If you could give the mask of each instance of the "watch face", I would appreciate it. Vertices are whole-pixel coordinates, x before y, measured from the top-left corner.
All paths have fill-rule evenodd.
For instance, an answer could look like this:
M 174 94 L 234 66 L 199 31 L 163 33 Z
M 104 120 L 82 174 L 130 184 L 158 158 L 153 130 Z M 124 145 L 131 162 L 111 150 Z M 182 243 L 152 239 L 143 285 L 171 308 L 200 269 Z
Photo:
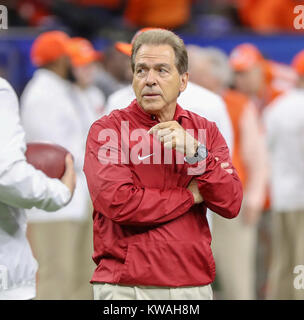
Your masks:
M 184 160 L 190 164 L 193 164 L 203 160 L 207 158 L 208 154 L 208 152 L 205 146 L 200 144 L 197 150 L 196 156 L 192 157 L 185 157 Z
M 197 163 L 198 159 L 197 157 L 184 157 L 184 159 L 187 163 L 192 164 L 193 164 Z
M 197 152 L 200 159 L 201 157 L 201 160 L 203 160 L 207 158 L 208 152 L 205 146 L 203 145 L 199 145 L 198 150 L 197 148 Z

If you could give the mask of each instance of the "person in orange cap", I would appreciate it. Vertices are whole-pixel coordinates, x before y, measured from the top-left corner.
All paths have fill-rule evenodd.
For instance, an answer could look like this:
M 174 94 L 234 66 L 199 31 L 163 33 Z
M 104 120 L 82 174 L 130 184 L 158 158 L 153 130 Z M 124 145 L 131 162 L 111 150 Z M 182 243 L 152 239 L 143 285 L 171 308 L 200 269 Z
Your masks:
M 103 93 L 94 83 L 95 78 L 98 71 L 97 62 L 102 59 L 102 54 L 94 49 L 93 45 L 85 38 L 76 37 L 70 39 L 68 46 L 68 50 L 72 65 L 72 71 L 76 81 L 74 87 L 76 96 L 76 100 L 84 105 L 87 109 L 92 111 L 92 117 L 94 120 L 98 117 L 102 115 L 105 103 L 105 97 Z
M 234 48 L 230 55 L 230 63 L 234 71 L 234 85 L 236 90 L 244 94 L 253 101 L 258 110 L 259 117 L 261 116 L 265 108 L 275 99 L 287 90 L 294 86 L 296 78 L 295 72 L 289 66 L 269 60 L 265 59 L 257 47 L 249 43 L 244 43 Z M 270 208 L 270 198 L 269 191 L 267 188 L 264 206 L 264 213 L 262 217 L 260 225 L 264 228 L 265 225 L 265 233 L 267 233 L 268 219 L 268 212 Z M 265 265 L 265 271 L 267 268 Z
M 71 59 L 72 65 L 76 67 L 79 66 L 83 66 L 88 65 L 102 59 L 102 54 L 94 49 L 94 48 L 90 41 L 84 38 L 78 37 L 74 37 L 69 40 L 68 47 L 68 53 Z
M 51 31 L 43 33 L 37 37 L 32 46 L 30 54 L 33 65 L 39 68 L 47 69 L 56 74 L 63 79 L 67 79 L 69 75 L 70 67 L 70 61 L 69 61 L 67 44 L 69 40 L 69 36 L 65 33 L 61 31 Z
M 255 263 L 257 243 L 257 226 L 263 207 L 267 179 L 268 175 L 267 168 L 267 152 L 263 135 L 261 131 L 259 118 L 255 107 L 250 99 L 243 94 L 234 90 L 229 89 L 232 77 L 232 72 L 227 55 L 219 49 L 210 47 L 203 48 L 192 45 L 187 47 L 189 58 L 189 70 L 190 80 L 222 96 L 225 102 L 232 123 L 234 140 L 233 145 L 232 161 L 237 171 L 243 186 L 244 196 L 240 213 L 238 217 L 232 221 L 227 221 L 217 215 L 213 215 L 213 247 L 218 273 L 219 288 L 218 292 L 220 299 L 241 300 L 248 300 L 255 299 L 256 273 Z
M 295 56 L 292 62 L 292 66 L 298 75 L 296 87 L 290 90 L 273 101 L 271 105 L 265 110 L 264 119 L 272 167 L 270 181 L 271 205 L 271 217 L 272 251 L 269 274 L 267 295 L 268 299 L 294 299 L 304 300 L 304 294 L 303 285 L 304 269 L 303 265 L 304 257 L 304 170 L 303 164 L 304 160 L 304 66 L 304 50 Z
M 32 78 L 26 86 L 21 98 L 21 118 L 26 134 L 27 142 L 39 142 L 46 141 L 61 145 L 71 152 L 74 158 L 77 181 L 74 198 L 65 208 L 51 214 L 32 209 L 27 212 L 29 219 L 29 239 L 35 256 L 39 263 L 40 268 L 38 272 L 37 299 L 88 299 L 92 297 L 89 285 L 90 263 L 91 238 L 88 233 L 89 228 L 89 212 L 90 200 L 84 176 L 82 171 L 86 136 L 89 127 L 95 119 L 90 116 L 91 112 L 78 101 L 73 85 L 69 80 L 73 78 L 72 69 L 69 54 L 70 37 L 62 31 L 51 31 L 43 33 L 36 38 L 31 49 L 31 55 L 32 63 L 38 68 L 34 73 Z
M 233 49 L 230 55 L 230 62 L 234 72 L 234 84 L 236 89 L 246 95 L 254 101 L 261 113 L 263 108 L 284 91 L 294 85 L 295 75 L 293 71 L 287 66 L 272 61 L 266 60 L 258 49 L 254 45 L 247 43 L 239 45 Z

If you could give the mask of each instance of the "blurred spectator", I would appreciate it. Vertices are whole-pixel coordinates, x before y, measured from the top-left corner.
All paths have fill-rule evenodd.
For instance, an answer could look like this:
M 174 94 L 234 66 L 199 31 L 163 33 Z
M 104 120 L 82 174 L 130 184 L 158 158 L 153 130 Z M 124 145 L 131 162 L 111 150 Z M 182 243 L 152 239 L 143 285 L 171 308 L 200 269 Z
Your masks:
M 106 98 L 114 92 L 130 83 L 132 80 L 132 74 L 130 61 L 129 57 L 117 50 L 114 45 L 112 45 L 105 49 L 103 58 L 102 63 L 99 64 L 98 72 L 96 74 L 95 83 L 100 89 L 105 94 Z
M 234 83 L 235 89 L 249 97 L 254 103 L 257 106 L 259 115 L 261 115 L 265 107 L 278 96 L 293 86 L 296 78 L 295 73 L 289 66 L 281 64 L 265 59 L 259 50 L 253 45 L 248 43 L 244 43 L 234 48 L 230 55 L 230 63 L 234 71 Z M 268 194 L 265 201 L 264 208 L 265 211 L 269 210 L 270 204 L 270 199 Z
M 102 56 L 99 52 L 95 51 L 91 43 L 87 40 L 83 38 L 72 38 L 69 43 L 69 53 L 71 60 L 73 71 L 76 81 L 74 86 L 75 92 L 73 96 L 76 105 L 80 103 L 84 106 L 78 109 L 80 112 L 85 110 L 83 116 L 88 116 L 90 111 L 90 119 L 82 123 L 90 126 L 95 119 L 103 114 L 105 103 L 105 97 L 101 90 L 94 85 L 94 77 L 97 71 L 97 67 L 96 63 L 100 60 Z
M 230 63 L 234 71 L 234 85 L 235 89 L 244 94 L 252 100 L 257 107 L 259 116 L 260 116 L 267 105 L 285 91 L 294 86 L 296 76 L 294 71 L 289 66 L 265 59 L 259 50 L 253 45 L 248 43 L 244 43 L 233 49 L 230 55 Z M 264 205 L 264 211 L 259 226 L 259 236 L 260 250 L 259 254 L 263 251 L 264 253 L 262 259 L 258 254 L 258 270 L 259 280 L 257 285 L 258 293 L 263 299 L 265 296 L 267 273 L 269 268 L 269 264 L 271 252 L 270 235 L 270 221 L 269 216 L 270 202 L 269 185 L 267 185 L 266 198 Z
M 34 254 L 40 265 L 38 276 L 37 299 L 88 299 L 92 297 L 89 282 L 93 265 L 91 260 L 92 244 L 92 236 L 88 236 L 90 231 L 89 217 L 90 207 L 90 200 L 84 175 L 82 170 L 87 130 L 90 124 L 86 122 L 90 115 L 83 116 L 88 109 L 76 110 L 82 106 L 76 105 L 73 98 L 74 92 L 69 79 L 73 79 L 71 69 L 67 45 L 71 39 L 64 33 L 59 31 L 44 32 L 34 41 L 31 52 L 32 63 L 39 68 L 27 85 L 21 97 L 21 113 L 27 140 L 31 142 L 46 141 L 59 144 L 71 151 L 75 161 L 75 169 L 77 176 L 77 183 L 73 199 L 67 207 L 51 215 L 37 210 L 32 210 L 28 212 L 30 224 L 29 229 L 29 236 Z
M 294 20 L 296 16 L 294 13 L 294 8 L 295 6 L 303 4 L 303 1 L 297 0 L 237 0 L 238 9 L 240 18 L 243 24 L 244 25 L 258 32 L 269 33 L 287 31 L 297 31 L 294 27 Z
M 248 43 L 244 43 L 234 48 L 230 55 L 230 62 L 234 72 L 234 84 L 236 89 L 251 98 L 257 106 L 259 110 L 259 112 L 275 98 L 282 93 L 294 85 L 295 77 L 295 73 L 288 66 L 264 59 L 260 51 L 253 45 Z
M 266 127 L 267 139 L 272 167 L 270 187 L 271 191 L 272 229 L 272 251 L 267 298 L 272 299 L 304 299 L 304 290 L 294 288 L 296 275 L 294 272 L 296 265 L 303 265 L 304 257 L 304 157 L 304 50 L 293 59 L 293 65 L 299 76 L 297 87 L 276 99 L 271 104 L 265 111 L 264 118 Z
M 220 297 L 224 299 L 255 299 L 255 265 L 257 237 L 257 223 L 263 207 L 267 177 L 267 160 L 266 149 L 259 122 L 257 112 L 251 101 L 245 95 L 229 89 L 232 73 L 227 56 L 220 50 L 213 48 L 202 48 L 195 46 L 188 46 L 189 60 L 189 72 L 190 80 L 222 96 L 226 104 L 229 115 L 232 122 L 234 136 L 232 161 L 243 184 L 244 198 L 239 216 L 234 221 L 226 221 L 217 215 L 213 215 L 213 246 L 217 268 L 217 274 L 222 295 Z
M 124 17 L 129 24 L 135 28 L 142 27 L 155 27 L 173 29 L 181 27 L 185 25 L 190 19 L 191 7 L 193 0 L 149 0 L 145 1 L 139 0 L 128 0 L 124 14 Z

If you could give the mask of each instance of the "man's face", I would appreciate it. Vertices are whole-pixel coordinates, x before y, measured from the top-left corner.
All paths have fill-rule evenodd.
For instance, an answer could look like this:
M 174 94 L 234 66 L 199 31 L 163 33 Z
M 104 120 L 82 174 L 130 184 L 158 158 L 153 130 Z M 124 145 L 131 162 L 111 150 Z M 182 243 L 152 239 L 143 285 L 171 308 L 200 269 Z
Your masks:
M 258 95 L 261 88 L 264 84 L 264 77 L 262 69 L 259 65 L 257 65 L 248 70 L 244 71 L 235 72 L 235 83 L 236 89 L 247 95 Z
M 135 65 L 133 79 L 133 87 L 138 103 L 143 109 L 149 113 L 156 114 L 160 111 L 170 107 L 175 108 L 177 98 L 180 92 L 184 91 L 187 85 L 188 75 L 187 73 L 180 75 L 175 65 L 175 54 L 173 48 L 168 45 L 147 45 L 145 44 L 140 47 L 135 57 Z
M 78 84 L 82 87 L 87 87 L 93 84 L 94 78 L 96 71 L 96 65 L 93 61 L 93 63 L 88 63 L 88 64 L 76 67 L 73 68 L 73 71 Z

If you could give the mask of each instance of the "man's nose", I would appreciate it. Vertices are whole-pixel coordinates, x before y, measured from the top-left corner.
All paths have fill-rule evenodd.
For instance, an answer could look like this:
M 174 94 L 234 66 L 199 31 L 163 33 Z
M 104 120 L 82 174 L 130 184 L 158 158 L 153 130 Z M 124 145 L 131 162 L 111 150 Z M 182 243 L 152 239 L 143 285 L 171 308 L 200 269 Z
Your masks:
M 149 71 L 146 78 L 146 85 L 151 86 L 155 85 L 156 83 L 156 77 L 155 73 L 153 69 L 149 70 Z

